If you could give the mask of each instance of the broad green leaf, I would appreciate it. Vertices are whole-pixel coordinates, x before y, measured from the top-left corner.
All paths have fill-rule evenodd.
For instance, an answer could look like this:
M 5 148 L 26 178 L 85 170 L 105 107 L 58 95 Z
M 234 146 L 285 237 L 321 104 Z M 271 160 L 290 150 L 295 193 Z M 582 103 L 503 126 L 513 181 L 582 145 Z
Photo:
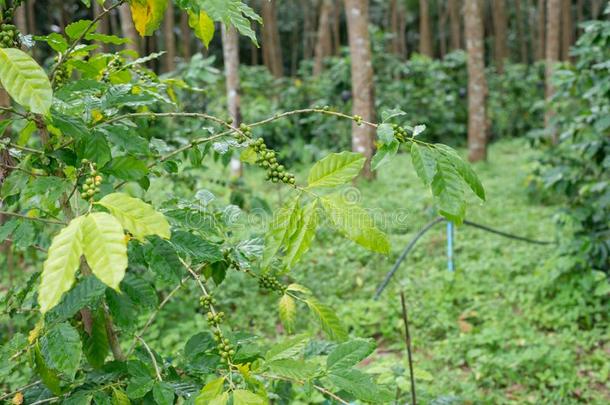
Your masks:
M 265 399 L 262 397 L 252 392 L 245 390 L 241 389 L 233 390 L 233 405 L 265 405 Z
M 263 261 L 264 265 L 268 265 L 272 259 L 293 234 L 296 229 L 300 215 L 299 199 L 300 195 L 297 195 L 286 202 L 277 212 L 272 219 L 265 237 L 265 247 L 263 253 Z
M 136 181 L 142 178 L 148 173 L 148 169 L 144 161 L 128 155 L 126 156 L 121 156 L 113 159 L 106 167 L 110 173 L 120 179 L 125 180 Z
M 171 243 L 158 237 L 149 238 L 150 243 L 145 245 L 144 249 L 147 262 L 150 268 L 160 280 L 168 283 L 175 284 L 180 281 L 180 277 L 183 267 L 175 250 Z
M 206 11 L 213 20 L 218 21 L 222 21 L 223 23 L 232 25 L 238 30 L 240 34 L 247 36 L 254 44 L 258 46 L 256 33 L 251 26 L 251 20 L 262 23 L 262 19 L 258 16 L 254 10 L 240 0 L 201 0 L 201 7 Z
M 391 125 L 387 123 L 381 123 L 377 128 L 377 138 L 382 142 L 386 144 L 392 142 L 394 139 L 394 131 L 392 125 Z
M 59 372 L 68 379 L 72 380 L 80 363 L 82 348 L 82 344 L 77 330 L 68 323 L 61 323 L 52 327 L 40 340 L 40 349 L 47 365 L 51 368 Z
M 195 399 L 195 405 L 206 405 L 210 403 L 214 399 L 221 395 L 224 389 L 224 383 L 225 379 L 224 377 L 220 377 L 209 382 L 203 387 L 198 395 Z
M 52 102 L 53 94 L 50 82 L 44 70 L 26 53 L 16 48 L 0 48 L 0 82 L 2 86 L 17 103 L 27 108 L 34 113 L 45 114 L 49 112 Z
M 389 143 L 381 145 L 372 159 L 371 165 L 373 170 L 376 170 L 391 160 L 391 158 L 395 156 L 397 152 L 399 147 L 399 142 L 396 140 L 394 140 Z
M 286 243 L 286 253 L 284 258 L 284 262 L 288 268 L 292 268 L 309 248 L 315 236 L 318 222 L 317 207 L 317 201 L 314 201 L 303 208 L 297 223 L 295 232 L 291 235 L 289 239 Z
M 83 350 L 88 361 L 91 366 L 98 369 L 103 366 L 109 349 L 109 345 L 108 341 L 103 308 L 100 306 L 97 310 L 93 311 L 92 316 L 93 319 L 90 336 L 86 331 L 83 340 Z
M 149 309 L 156 308 L 158 303 L 158 297 L 156 292 L 151 283 L 143 278 L 132 273 L 127 273 L 120 285 L 121 289 L 138 308 Z
M 107 162 L 111 160 L 111 151 L 105 136 L 99 132 L 94 132 L 78 139 L 76 145 L 76 149 L 79 159 L 87 159 L 95 163 L 100 167 L 104 166 Z
M 190 11 L 188 13 L 188 21 L 189 25 L 193 30 L 194 34 L 201 40 L 206 48 L 208 48 L 209 44 L 212 39 L 214 35 L 215 30 L 215 26 L 214 21 L 210 18 L 206 12 L 202 10 L 198 13 Z
M 60 380 L 56 372 L 47 365 L 44 359 L 40 350 L 40 346 L 37 342 L 33 349 L 34 355 L 33 353 L 35 369 L 38 375 L 46 387 L 54 394 L 58 395 L 61 393 Z
M 83 223 L 83 251 L 86 259 L 93 273 L 104 283 L 117 291 L 120 283 L 124 276 L 127 265 L 127 251 L 125 237 L 122 226 L 115 217 L 109 214 L 100 212 L 87 215 Z
M 217 244 L 208 241 L 194 234 L 183 231 L 177 231 L 172 234 L 171 242 L 176 248 L 178 252 L 187 255 L 196 263 L 204 263 L 202 262 L 213 263 L 218 262 L 224 259 L 222 252 Z
M 61 298 L 62 294 L 70 289 L 74 281 L 76 272 L 80 264 L 80 258 L 83 252 L 82 241 L 82 231 L 84 220 L 82 216 L 74 219 L 54 237 L 48 250 L 47 257 L 43 265 L 43 270 L 41 276 L 41 283 L 38 295 L 38 301 L 43 314 L 59 303 Z
M 412 163 L 418 176 L 426 186 L 430 185 L 436 173 L 436 163 L 437 155 L 434 150 L 427 146 L 420 146 L 414 142 L 411 146 L 411 157 Z
M 332 187 L 348 183 L 350 181 L 359 174 L 366 160 L 362 154 L 344 151 L 346 152 L 334 153 L 327 156 L 316 163 L 310 170 L 308 178 L 308 187 Z
M 137 198 L 134 198 L 122 193 L 113 193 L 105 196 L 97 203 L 108 209 L 112 214 L 121 224 L 126 229 L 136 238 L 142 241 L 149 235 L 156 235 L 166 239 L 170 239 L 170 225 L 162 214 L 158 212 L 150 205 Z
M 458 224 L 462 222 L 465 215 L 465 199 L 463 186 L 463 182 L 458 172 L 448 159 L 444 156 L 439 156 L 437 160 L 437 169 L 431 185 L 432 192 L 437 202 L 440 214 L 444 216 L 448 219 Z
M 280 343 L 275 344 L 269 349 L 265 355 L 265 360 L 269 362 L 289 358 L 295 357 L 301 353 L 309 340 L 309 335 L 305 334 L 300 334 L 286 340 Z
M 133 21 L 136 29 L 141 36 L 151 35 L 159 26 L 163 18 L 165 10 L 166 9 L 168 0 L 130 0 L 130 5 Z
M 466 162 L 459 156 L 455 150 L 448 146 L 441 144 L 435 144 L 436 148 L 441 150 L 441 152 L 450 162 L 455 168 L 463 180 L 480 199 L 485 200 L 486 198 L 485 191 L 483 186 L 475 171 L 473 169 L 471 165 Z
M 327 358 L 327 368 L 329 372 L 351 368 L 370 355 L 374 350 L 376 346 L 374 342 L 370 340 L 356 339 L 337 345 L 331 352 Z
M 358 370 L 351 369 L 349 370 L 338 370 L 328 375 L 331 382 L 339 388 L 348 392 L 361 400 L 374 403 L 388 403 L 392 400 L 394 396 L 392 392 L 375 384 L 370 376 Z
M 390 250 L 390 244 L 387 235 L 375 227 L 373 220 L 366 211 L 358 205 L 347 202 L 341 194 L 332 194 L 321 198 L 322 203 L 327 214 L 330 220 L 336 228 L 348 238 L 368 249 L 377 252 L 387 254 Z
M 155 383 L 152 390 L 154 399 L 156 404 L 161 405 L 172 405 L 174 402 L 174 390 L 171 384 L 166 382 L 160 381 Z
M 46 319 L 52 322 L 59 322 L 64 321 L 70 318 L 83 307 L 93 304 L 103 296 L 107 287 L 94 276 L 87 276 L 78 282 L 71 290 L 64 294 L 60 302 L 55 306 L 50 311 L 46 313 Z
M 332 340 L 343 341 L 347 339 L 348 333 L 344 326 L 333 309 L 311 297 L 305 301 L 311 310 L 316 316 L 323 330 Z
M 412 137 L 416 137 L 422 133 L 426 130 L 426 125 L 424 124 L 419 124 L 421 125 L 416 125 L 413 129 Z
M 59 52 L 65 52 L 69 46 L 65 38 L 61 35 L 57 33 L 52 33 L 45 36 L 34 36 L 33 38 L 37 41 L 43 41 L 47 43 L 54 51 Z
M 306 295 L 312 295 L 312 294 L 311 290 L 306 287 L 299 284 L 294 283 L 289 285 L 288 284 L 287 290 L 290 291 L 294 291 L 299 292 Z
M 91 41 L 95 41 L 108 44 L 120 45 L 125 44 L 131 41 L 127 38 L 123 38 L 113 35 L 109 35 L 92 32 L 86 33 L 85 39 Z
M 294 330 L 294 326 L 296 319 L 296 306 L 295 301 L 290 295 L 284 294 L 279 302 L 279 315 L 283 325 L 287 332 L 290 333 Z
M 319 371 L 319 366 L 315 363 L 302 360 L 292 359 L 281 359 L 268 363 L 267 365 L 272 373 L 279 376 L 291 379 L 302 380 L 308 380 L 316 376 Z
M 243 162 L 251 164 L 255 164 L 257 159 L 257 154 L 255 150 L 251 147 L 249 147 L 245 149 L 240 153 L 240 160 Z
M 92 21 L 84 19 L 85 20 L 80 20 L 67 25 L 65 28 L 65 32 L 68 37 L 73 40 L 85 35 L 88 32 L 94 32 L 97 28 L 97 23 L 92 25 Z
M 126 393 L 121 390 L 119 390 L 115 388 L 113 388 L 112 403 L 112 405 L 130 405 L 131 403 L 129 398 Z

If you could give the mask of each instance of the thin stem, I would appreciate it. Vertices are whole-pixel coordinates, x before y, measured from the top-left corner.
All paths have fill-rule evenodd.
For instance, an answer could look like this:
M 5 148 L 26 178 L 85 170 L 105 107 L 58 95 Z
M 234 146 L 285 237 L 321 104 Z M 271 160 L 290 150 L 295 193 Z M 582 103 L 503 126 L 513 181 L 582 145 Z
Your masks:
M 409 325 L 406 305 L 405 300 L 404 291 L 401 291 L 400 294 L 402 310 L 402 315 L 405 331 L 405 342 L 408 356 L 408 360 L 410 375 L 412 405 L 416 405 L 417 403 L 415 387 L 415 383 L 413 363 L 412 354 L 411 343 L 411 339 L 409 329 Z
M 2 400 L 9 397 L 14 395 L 29 388 L 37 385 L 41 383 L 41 380 L 38 380 L 34 382 L 16 389 L 16 390 L 13 391 L 0 396 L 0 400 Z
M 42 177 L 49 176 L 48 174 L 44 173 L 35 173 L 22 168 L 21 167 L 9 165 L 4 163 L 0 163 L 0 166 L 13 170 L 17 170 L 32 176 L 37 177 Z
M 65 225 L 67 224 L 63 221 L 59 221 L 42 218 L 34 217 L 30 217 L 26 215 L 15 213 L 14 212 L 0 211 L 0 215 L 4 215 L 16 217 L 29 220 L 41 222 L 50 224 Z
M 145 348 L 149 355 L 153 363 L 153 364 L 158 381 L 162 381 L 162 379 L 160 371 L 155 357 L 153 353 L 147 343 L 141 337 L 136 335 L 135 338 L 139 340 Z
M 39 251 L 44 252 L 46 253 L 47 251 L 48 250 L 38 245 L 33 244 L 29 246 Z M 10 238 L 6 238 L 4 241 L 12 243 L 14 242 L 14 240 Z
M 120 346 L 120 343 L 116 334 L 113 323 L 107 308 L 104 305 L 103 309 L 104 311 L 104 320 L 109 344 L 114 357 L 118 361 L 122 361 L 126 358 Z
M 27 147 L 18 145 L 13 143 L 9 143 L 8 145 L 13 148 L 21 150 L 27 152 L 39 154 L 43 155 L 45 152 L 41 150 Z
M 340 403 L 346 405 L 350 405 L 350 403 L 332 392 L 323 387 L 319 386 L 315 384 L 312 384 L 313 387 L 320 392 L 329 396 Z M 302 385 L 306 383 L 300 380 L 287 378 L 274 375 L 264 375 L 267 377 L 274 379 L 292 382 Z

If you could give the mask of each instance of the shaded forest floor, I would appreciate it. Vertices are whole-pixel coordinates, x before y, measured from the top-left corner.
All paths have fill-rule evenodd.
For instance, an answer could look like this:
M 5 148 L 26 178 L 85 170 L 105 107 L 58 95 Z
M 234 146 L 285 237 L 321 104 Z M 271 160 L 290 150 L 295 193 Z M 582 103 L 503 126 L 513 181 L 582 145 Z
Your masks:
M 402 403 L 406 402 L 409 385 L 398 291 L 405 290 L 414 349 L 418 399 L 424 404 L 515 403 L 608 403 L 610 399 L 610 337 L 608 325 L 599 320 L 607 308 L 591 307 L 585 298 L 595 289 L 578 280 L 560 281 L 553 246 L 533 245 L 504 238 L 469 227 L 459 227 L 455 234 L 455 273 L 447 272 L 445 226 L 440 224 L 422 238 L 378 301 L 372 299 L 376 288 L 401 252 L 417 231 L 435 216 L 430 195 L 416 177 L 408 155 L 402 154 L 381 170 L 376 182 L 358 184 L 360 192 L 348 188 L 349 198 L 361 199 L 363 205 L 371 209 L 380 227 L 390 234 L 393 251 L 388 258 L 370 253 L 324 228 L 318 232 L 314 246 L 289 277 L 313 290 L 319 298 L 333 307 L 343 319 L 354 336 L 375 338 L 379 346 L 375 360 L 366 366 L 380 381 L 398 387 Z M 556 230 L 552 218 L 558 207 L 534 203 L 527 197 L 527 182 L 537 153 L 524 142 L 512 140 L 492 144 L 488 162 L 475 165 L 487 192 L 488 200 L 482 204 L 473 196 L 466 215 L 468 219 L 505 231 L 537 239 L 555 240 Z M 253 333 L 279 336 L 281 329 L 277 322 L 277 295 L 262 295 L 256 287 L 236 274 L 229 279 L 218 299 L 234 307 L 243 307 L 230 315 L 231 322 L 250 324 Z M 261 174 L 253 168 L 246 171 L 246 184 L 260 196 L 276 203 L 283 197 L 274 185 L 263 183 Z M 304 316 L 299 318 L 300 330 L 306 330 L 311 322 Z M 322 402 L 322 397 L 304 396 L 309 403 Z M 181 317 L 179 329 L 190 328 Z M 297 178 L 307 176 L 304 169 Z

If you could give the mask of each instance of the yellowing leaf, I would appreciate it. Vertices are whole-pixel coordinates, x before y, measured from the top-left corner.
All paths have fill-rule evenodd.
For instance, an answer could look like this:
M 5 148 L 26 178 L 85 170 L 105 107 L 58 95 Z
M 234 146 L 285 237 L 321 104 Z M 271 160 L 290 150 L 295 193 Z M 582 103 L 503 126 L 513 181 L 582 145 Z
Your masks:
M 220 377 L 207 383 L 202 389 L 199 394 L 195 399 L 195 405 L 207 405 L 213 400 L 221 395 L 223 391 L 224 385 L 224 377 Z
M 289 333 L 293 331 L 296 318 L 296 307 L 294 299 L 290 295 L 284 294 L 279 302 L 279 311 L 280 319 L 284 327 Z
M 35 113 L 46 114 L 51 107 L 53 96 L 51 85 L 49 80 L 44 70 L 39 66 L 37 62 L 26 53 L 17 48 L 0 48 L 0 81 L 2 86 L 17 103 L 27 108 Z
M 159 26 L 163 18 L 165 10 L 167 6 L 167 0 L 130 0 L 130 5 L 133 21 L 136 29 L 141 36 L 151 35 Z
M 188 19 L 189 26 L 192 28 L 195 34 L 203 43 L 206 48 L 208 48 L 209 44 L 212 39 L 214 35 L 215 29 L 214 21 L 204 11 L 200 11 L 198 14 L 191 12 L 188 13 L 189 18 Z
M 82 226 L 85 218 L 81 216 L 74 219 L 54 237 L 48 251 L 48 255 L 43 265 L 43 270 L 41 276 L 41 285 L 39 289 L 38 300 L 42 313 L 45 313 L 59 303 L 62 294 L 70 289 L 74 281 L 76 272 L 80 264 L 80 259 L 83 250 L 82 245 Z
M 109 214 L 100 212 L 89 214 L 85 219 L 82 226 L 83 230 L 83 251 L 86 259 L 93 273 L 104 283 L 114 289 L 118 289 L 120 283 L 124 276 L 127 265 L 127 250 L 124 240 L 124 233 L 121 225 L 116 218 Z
M 134 237 L 140 240 L 144 240 L 146 236 L 155 235 L 168 239 L 170 238 L 170 226 L 165 217 L 150 205 L 137 198 L 134 198 L 122 193 L 113 193 L 105 196 L 97 203 L 108 209 L 121 224 L 123 228 L 127 229 Z

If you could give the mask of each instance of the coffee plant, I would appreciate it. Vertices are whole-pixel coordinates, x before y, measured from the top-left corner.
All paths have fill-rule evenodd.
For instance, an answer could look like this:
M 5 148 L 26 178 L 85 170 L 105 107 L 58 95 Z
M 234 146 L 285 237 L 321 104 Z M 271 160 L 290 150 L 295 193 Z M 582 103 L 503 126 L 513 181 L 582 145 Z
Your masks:
M 17 45 L 21 42 L 11 23 L 13 8 L 4 7 L 0 53 L 0 82 L 14 104 L 2 107 L 0 126 L 0 213 L 6 220 L 0 227 L 1 239 L 30 256 L 38 268 L 26 282 L 8 291 L 1 304 L 20 329 L 0 350 L 0 374 L 8 391 L 0 397 L 15 403 L 118 404 L 143 403 L 234 404 L 266 404 L 276 399 L 283 384 L 302 385 L 309 392 L 318 391 L 331 401 L 391 402 L 395 388 L 383 386 L 355 366 L 376 349 L 373 341 L 351 337 L 339 316 L 290 272 L 310 246 L 323 219 L 347 238 L 369 250 L 384 254 L 391 252 L 388 237 L 378 229 L 367 210 L 347 198 L 344 190 L 358 177 L 366 158 L 351 152 L 332 153 L 312 165 L 306 183 L 297 181 L 262 138 L 254 138 L 251 129 L 291 116 L 317 114 L 377 128 L 379 150 L 372 163 L 377 169 L 396 153 L 401 144 L 407 145 L 417 174 L 432 191 L 441 214 L 458 224 L 465 216 L 465 193 L 468 187 L 483 200 L 484 190 L 474 171 L 450 147 L 422 142 L 417 137 L 425 128 L 400 125 L 404 113 L 396 109 L 383 114 L 383 122 L 376 124 L 323 107 L 285 112 L 257 122 L 234 126 L 231 121 L 202 112 L 182 112 L 175 91 L 188 85 L 175 79 L 161 79 L 145 67 L 158 53 L 139 58 L 130 51 L 102 53 L 99 44 L 121 45 L 125 39 L 96 33 L 98 20 L 78 20 L 66 26 L 64 32 L 35 37 L 35 42 L 47 44 L 56 54 L 48 73 Z M 158 178 L 181 181 L 206 159 L 226 159 L 239 152 L 242 161 L 266 170 L 268 180 L 286 188 L 290 194 L 268 225 L 264 240 L 242 238 L 234 219 L 238 207 L 212 205 L 210 193 L 200 192 L 192 199 L 171 198 L 156 206 L 138 197 Z M 253 344 L 246 327 L 231 323 L 231 309 L 214 297 L 236 272 L 251 278 L 253 285 L 277 295 L 280 320 L 286 335 L 264 345 Z M 146 333 L 169 301 L 191 282 L 199 289 L 200 299 L 193 303 L 209 326 L 185 337 L 184 353 L 159 353 L 146 342 Z M 240 33 L 257 41 L 250 23 L 262 20 L 242 1 L 179 1 L 175 4 L 188 15 L 191 27 L 206 46 L 213 37 L 215 20 L 235 26 Z M 136 29 L 142 35 L 151 35 L 163 20 L 166 0 L 131 0 L 129 4 Z M 315 350 L 315 336 L 296 329 L 297 312 L 307 308 L 332 344 Z M 181 119 L 194 129 L 189 139 L 144 130 Z M 124 3 L 118 0 L 103 9 L 102 16 Z

